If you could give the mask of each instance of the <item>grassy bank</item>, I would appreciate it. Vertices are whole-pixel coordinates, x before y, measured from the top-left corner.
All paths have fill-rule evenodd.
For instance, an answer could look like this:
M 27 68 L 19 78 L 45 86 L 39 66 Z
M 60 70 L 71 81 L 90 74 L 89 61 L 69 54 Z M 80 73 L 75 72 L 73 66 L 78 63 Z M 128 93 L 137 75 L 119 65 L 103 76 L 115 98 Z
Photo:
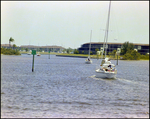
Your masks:
M 65 56 L 72 57 L 70 56 L 74 57 L 72 56 L 77 57 L 88 57 L 88 55 L 80 54 L 67 54 L 57 53 L 56 56 Z M 117 56 L 111 55 L 106 55 L 106 57 L 108 57 L 113 60 L 117 60 Z M 149 60 L 149 57 L 141 55 L 140 61 L 141 60 Z M 94 55 L 90 55 L 91 58 L 96 59 L 98 58 L 99 59 L 102 57 L 100 56 Z M 122 60 L 122 57 L 124 56 L 118 56 L 118 60 Z M 104 56 L 103 55 L 103 57 L 104 57 Z
M 88 57 L 88 55 L 86 54 L 66 54 L 60 53 L 56 55 L 59 56 L 66 56 L 71 57 L 69 56 L 82 57 Z M 102 57 L 100 56 L 94 55 L 90 55 L 91 59 L 98 59 L 96 58 L 100 59 Z M 108 56 L 108 55 L 105 57 L 109 57 L 111 59 L 116 60 L 117 59 L 117 55 L 116 57 L 112 56 Z M 118 56 L 118 58 L 119 60 L 121 56 Z M 104 56 L 103 55 L 103 57 L 104 57 Z
M 50 56 L 51 55 L 62 56 L 68 57 L 66 56 L 71 57 L 86 57 L 84 58 L 88 57 L 88 54 L 72 54 L 62 53 L 50 52 Z M 108 57 L 113 60 L 117 60 L 117 56 L 112 55 L 108 55 L 105 57 Z M 100 54 L 99 56 L 95 55 L 90 55 L 91 58 L 96 59 L 98 58 L 99 60 L 101 58 Z M 141 55 L 140 61 L 141 60 L 149 60 L 149 56 L 148 59 L 145 55 Z M 47 52 L 38 52 L 42 55 L 48 55 L 49 53 Z M 20 51 L 21 54 L 26 54 L 29 52 L 22 52 Z M 121 60 L 121 57 L 124 57 L 122 56 L 118 56 L 118 60 Z

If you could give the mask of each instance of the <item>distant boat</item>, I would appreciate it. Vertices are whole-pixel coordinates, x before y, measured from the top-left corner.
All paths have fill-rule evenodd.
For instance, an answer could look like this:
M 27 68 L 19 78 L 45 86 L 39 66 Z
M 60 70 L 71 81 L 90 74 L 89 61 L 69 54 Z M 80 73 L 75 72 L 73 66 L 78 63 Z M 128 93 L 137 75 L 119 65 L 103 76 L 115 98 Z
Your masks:
M 91 44 L 91 39 L 92 35 L 92 31 L 91 29 L 90 40 L 89 51 L 89 55 L 87 59 L 85 61 L 86 64 L 91 64 L 92 62 L 91 58 L 90 60 L 90 56 Z
M 110 12 L 111 0 L 109 4 L 108 18 L 106 26 L 105 36 L 106 34 L 105 39 L 106 37 L 106 43 L 104 38 L 104 40 L 103 49 L 106 48 L 105 49 L 105 59 L 102 59 L 100 66 L 101 67 L 95 70 L 96 74 L 96 77 L 99 78 L 106 78 L 111 79 L 112 78 L 116 78 L 117 73 L 117 69 L 116 69 L 114 64 L 111 63 L 109 58 L 106 58 L 107 47 L 105 46 L 107 46 L 108 34 L 109 24 Z M 102 51 L 102 57 L 103 55 L 103 50 Z M 104 47 L 105 42 L 106 44 Z
M 31 55 L 31 52 L 28 52 L 27 55 Z
M 41 54 L 39 53 L 37 53 L 37 56 L 41 56 Z

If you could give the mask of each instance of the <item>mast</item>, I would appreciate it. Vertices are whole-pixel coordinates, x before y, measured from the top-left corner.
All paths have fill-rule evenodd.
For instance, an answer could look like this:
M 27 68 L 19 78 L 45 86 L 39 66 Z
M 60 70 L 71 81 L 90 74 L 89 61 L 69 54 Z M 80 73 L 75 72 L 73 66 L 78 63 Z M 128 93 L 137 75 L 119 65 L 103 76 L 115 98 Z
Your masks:
M 102 56 L 105 49 L 105 57 L 106 59 L 107 47 L 106 49 L 108 37 L 109 24 L 110 14 L 111 1 L 110 0 L 109 6 L 108 17 L 106 25 L 105 35 L 104 40 L 103 47 Z M 105 39 L 106 41 L 106 46 L 105 43 Z
M 92 31 L 91 29 L 90 39 L 90 43 L 89 50 L 89 57 L 90 59 L 90 55 L 91 43 Z
M 105 52 L 105 57 L 106 59 L 107 47 L 106 49 L 108 37 L 109 24 L 110 14 L 111 0 L 109 4 L 109 5 L 108 18 L 106 28 L 106 35 L 105 33 L 106 37 L 106 41 Z

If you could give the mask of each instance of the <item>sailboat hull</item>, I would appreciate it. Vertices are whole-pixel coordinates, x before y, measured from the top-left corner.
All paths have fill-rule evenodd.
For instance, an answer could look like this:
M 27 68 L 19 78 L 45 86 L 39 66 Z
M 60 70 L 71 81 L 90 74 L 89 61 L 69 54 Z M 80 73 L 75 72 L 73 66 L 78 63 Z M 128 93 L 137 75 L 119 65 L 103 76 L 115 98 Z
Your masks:
M 112 79 L 116 78 L 117 72 L 117 70 L 113 71 L 114 72 L 108 71 L 103 71 L 99 69 L 97 69 L 95 75 L 96 73 L 96 78 L 101 78 Z
M 88 61 L 87 59 L 85 62 L 87 64 L 91 64 L 92 62 L 92 60 Z

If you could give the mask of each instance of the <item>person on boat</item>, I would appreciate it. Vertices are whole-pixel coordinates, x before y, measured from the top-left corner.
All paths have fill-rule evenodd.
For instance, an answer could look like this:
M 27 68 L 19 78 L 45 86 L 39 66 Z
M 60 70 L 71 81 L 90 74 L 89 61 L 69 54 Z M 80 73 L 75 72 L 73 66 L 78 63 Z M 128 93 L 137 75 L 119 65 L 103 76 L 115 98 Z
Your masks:
M 107 66 L 110 67 L 111 70 L 111 65 L 109 65 Z
M 90 61 L 89 57 L 88 60 L 89 61 Z

